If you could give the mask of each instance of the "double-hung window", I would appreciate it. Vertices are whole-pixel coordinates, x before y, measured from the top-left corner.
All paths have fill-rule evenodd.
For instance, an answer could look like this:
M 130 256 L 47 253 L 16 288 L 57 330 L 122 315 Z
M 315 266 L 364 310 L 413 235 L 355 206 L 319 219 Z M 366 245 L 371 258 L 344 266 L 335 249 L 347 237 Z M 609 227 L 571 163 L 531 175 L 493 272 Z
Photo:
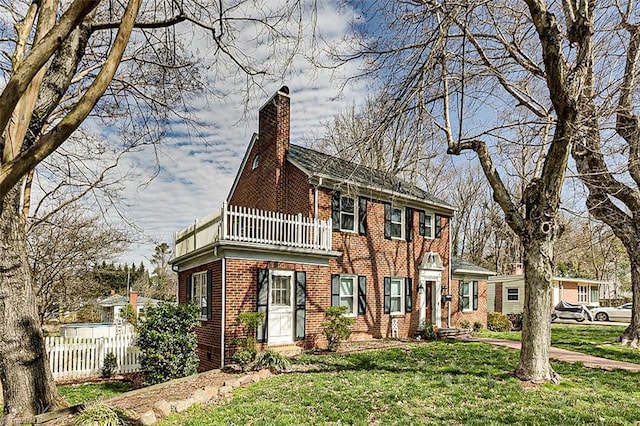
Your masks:
M 412 278 L 392 277 L 384 277 L 384 313 L 392 315 L 401 315 L 412 312 Z
M 345 196 L 340 196 L 340 229 L 344 231 L 350 231 L 355 232 L 357 231 L 356 226 L 356 218 L 355 199 L 351 197 Z
M 462 311 L 470 311 L 478 309 L 478 281 L 461 281 L 459 285 L 460 309 Z
M 581 303 L 587 303 L 588 301 L 588 286 L 578 286 L 578 302 Z
M 390 307 L 390 314 L 404 314 L 404 296 L 403 292 L 404 284 L 404 279 L 396 278 L 391 278 Z
M 599 287 L 597 286 L 592 286 L 590 289 L 591 293 L 590 298 L 590 302 L 592 305 L 597 304 L 599 304 Z
M 421 211 L 419 214 L 419 234 L 427 238 L 433 238 L 433 217 L 431 214 Z
M 349 316 L 366 315 L 366 276 L 358 275 L 349 275 L 333 274 L 331 277 L 331 306 L 344 306 L 346 309 L 345 315 Z
M 355 276 L 340 276 L 340 306 L 344 306 L 347 308 L 346 315 L 351 315 L 355 316 L 357 314 L 356 309 L 357 285 Z
M 192 275 L 191 296 L 191 300 L 195 301 L 196 305 L 198 305 L 200 309 L 200 314 L 201 318 L 206 319 L 207 317 L 207 310 L 209 302 L 207 299 L 207 272 L 202 272 L 200 273 L 196 273 Z
M 399 208 L 392 207 L 391 212 L 391 238 L 397 238 L 401 239 L 403 236 L 403 209 Z

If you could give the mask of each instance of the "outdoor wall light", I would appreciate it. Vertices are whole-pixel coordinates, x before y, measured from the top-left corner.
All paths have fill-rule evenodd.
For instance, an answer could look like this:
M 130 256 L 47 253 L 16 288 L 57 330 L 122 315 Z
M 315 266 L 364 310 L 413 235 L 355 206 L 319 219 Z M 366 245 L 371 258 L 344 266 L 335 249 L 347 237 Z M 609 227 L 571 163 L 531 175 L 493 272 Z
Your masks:
M 423 294 L 425 289 L 424 285 L 423 283 L 419 283 L 418 287 L 417 288 L 419 294 Z

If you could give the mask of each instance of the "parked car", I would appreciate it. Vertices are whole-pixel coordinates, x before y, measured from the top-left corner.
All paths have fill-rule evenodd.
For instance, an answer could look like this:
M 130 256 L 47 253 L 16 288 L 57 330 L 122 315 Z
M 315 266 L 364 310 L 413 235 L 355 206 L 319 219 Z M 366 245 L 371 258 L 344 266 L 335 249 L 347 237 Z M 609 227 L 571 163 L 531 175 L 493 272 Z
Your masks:
M 581 305 L 572 304 L 564 301 L 560 301 L 555 307 L 551 314 L 551 321 L 554 321 L 559 318 L 562 319 L 571 319 L 580 322 L 584 321 L 586 319 L 592 322 L 593 317 L 590 311 L 585 307 Z
M 632 303 L 626 303 L 622 305 L 617 307 L 602 307 L 594 309 L 592 312 L 596 321 L 618 321 L 629 322 L 631 319 L 632 307 Z

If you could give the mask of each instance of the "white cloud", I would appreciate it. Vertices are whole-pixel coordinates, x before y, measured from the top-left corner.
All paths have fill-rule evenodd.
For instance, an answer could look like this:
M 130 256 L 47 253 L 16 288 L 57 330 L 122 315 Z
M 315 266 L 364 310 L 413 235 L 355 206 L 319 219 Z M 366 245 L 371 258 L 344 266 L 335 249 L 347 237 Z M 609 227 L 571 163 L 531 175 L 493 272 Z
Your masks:
M 228 94 L 222 98 L 204 96 L 192 99 L 191 105 L 195 119 L 204 125 L 196 130 L 182 123 L 176 123 L 160 149 L 160 173 L 145 187 L 133 182 L 127 185 L 123 194 L 129 204 L 125 213 L 144 233 L 140 245 L 134 246 L 120 261 L 130 263 L 147 262 L 153 251 L 153 241 L 172 243 L 174 233 L 217 208 L 227 196 L 252 134 L 257 131 L 257 109 L 284 83 L 290 88 L 291 104 L 291 142 L 302 144 L 304 140 L 322 134 L 322 125 L 349 104 L 367 96 L 365 86 L 348 86 L 348 91 L 340 92 L 341 82 L 336 79 L 331 70 L 316 68 L 306 59 L 313 40 L 306 40 L 287 75 L 261 81 L 262 89 L 249 99 L 248 106 L 244 104 L 245 87 L 246 83 L 233 66 L 222 58 L 218 58 L 218 68 L 212 69 L 209 78 L 211 83 L 210 92 Z M 349 20 L 354 16 L 325 1 L 318 13 L 316 35 L 331 43 L 337 43 L 349 29 Z M 256 46 L 253 33 L 247 32 L 239 34 L 241 41 L 252 47 L 245 51 L 275 66 L 280 58 L 269 56 L 270 46 Z M 129 157 L 127 167 L 144 168 L 148 176 L 156 168 L 155 153 L 150 148 Z M 188 43 L 194 49 L 204 53 L 210 48 L 198 34 L 189 35 Z M 355 74 L 357 63 L 339 71 L 343 75 Z

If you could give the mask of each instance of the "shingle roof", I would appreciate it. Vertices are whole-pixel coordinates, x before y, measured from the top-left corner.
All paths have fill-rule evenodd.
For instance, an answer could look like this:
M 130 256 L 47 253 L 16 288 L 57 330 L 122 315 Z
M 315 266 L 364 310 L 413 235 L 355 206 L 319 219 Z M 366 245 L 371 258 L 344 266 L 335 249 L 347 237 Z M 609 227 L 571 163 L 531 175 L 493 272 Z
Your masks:
M 485 275 L 496 275 L 495 272 L 479 266 L 472 263 L 456 257 L 452 257 L 451 264 L 453 274 L 457 271 L 463 271 L 467 272 L 480 274 Z
M 116 294 L 98 300 L 97 304 L 104 307 L 119 306 L 123 306 L 129 304 L 129 296 L 124 296 Z M 137 302 L 139 306 L 143 306 L 149 303 L 153 305 L 158 304 L 160 300 L 139 296 L 138 295 Z
M 414 185 L 408 183 L 384 171 L 364 166 L 314 150 L 291 144 L 286 157 L 298 164 L 308 172 L 315 175 L 325 176 L 342 181 L 347 181 L 366 186 L 397 193 L 429 202 L 454 210 L 455 208 L 445 201 L 431 195 Z

